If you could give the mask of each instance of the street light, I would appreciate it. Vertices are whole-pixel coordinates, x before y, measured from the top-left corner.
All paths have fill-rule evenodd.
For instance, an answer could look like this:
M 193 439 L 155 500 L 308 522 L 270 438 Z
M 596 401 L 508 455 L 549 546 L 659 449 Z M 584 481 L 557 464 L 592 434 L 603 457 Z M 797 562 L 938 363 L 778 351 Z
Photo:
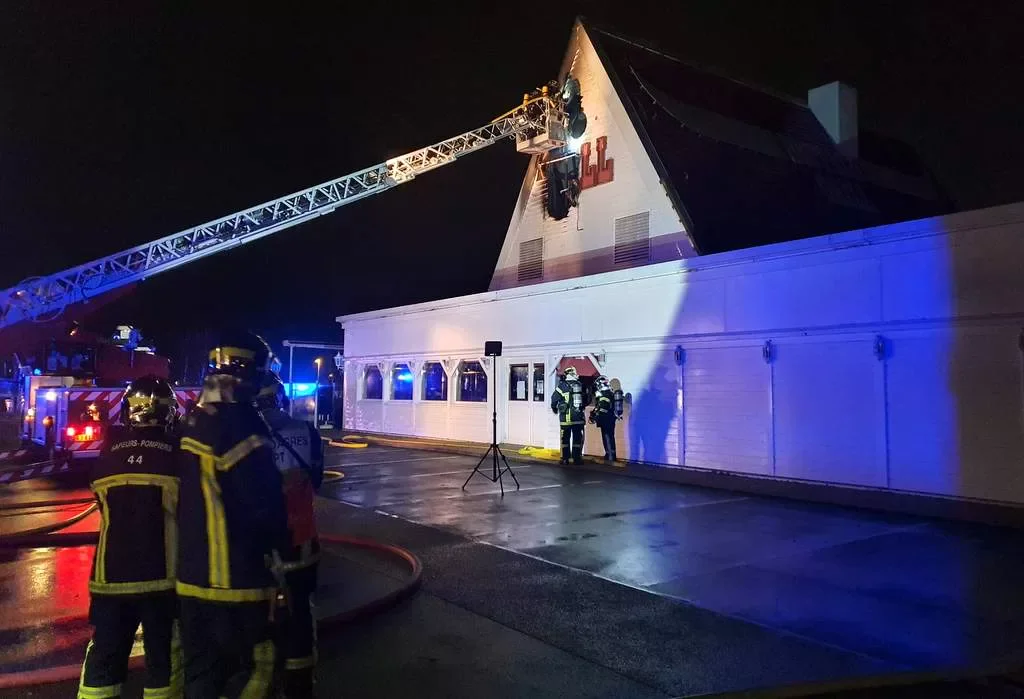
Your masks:
M 318 357 L 314 361 L 317 368 L 317 376 L 315 392 L 314 424 L 315 427 L 319 428 L 318 414 L 319 404 L 320 375 L 320 371 L 322 362 L 322 358 Z

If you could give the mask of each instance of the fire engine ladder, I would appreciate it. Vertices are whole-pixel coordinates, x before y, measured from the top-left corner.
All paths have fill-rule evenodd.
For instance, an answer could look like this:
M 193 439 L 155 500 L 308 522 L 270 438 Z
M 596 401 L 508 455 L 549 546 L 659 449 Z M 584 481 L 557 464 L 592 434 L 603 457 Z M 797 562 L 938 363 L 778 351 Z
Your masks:
M 149 243 L 48 276 L 31 278 L 12 288 L 0 291 L 0 329 L 27 319 L 42 321 L 55 319 L 69 305 L 222 251 L 246 244 L 316 217 L 332 213 L 337 208 L 385 191 L 427 172 L 453 162 L 461 156 L 483 149 L 505 138 L 515 138 L 518 152 L 542 153 L 565 144 L 565 114 L 560 98 L 545 95 L 531 99 L 484 126 L 371 167 L 185 230 Z

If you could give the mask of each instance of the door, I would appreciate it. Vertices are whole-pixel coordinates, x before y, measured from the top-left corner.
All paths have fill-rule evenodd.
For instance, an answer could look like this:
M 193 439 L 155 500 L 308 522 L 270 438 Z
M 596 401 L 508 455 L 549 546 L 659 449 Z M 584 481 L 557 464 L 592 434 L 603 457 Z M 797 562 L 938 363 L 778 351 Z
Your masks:
M 547 427 L 553 417 L 548 408 L 550 387 L 545 374 L 546 364 L 542 361 L 508 358 L 505 388 L 507 425 L 506 429 L 507 441 L 513 444 L 541 447 L 545 446 Z

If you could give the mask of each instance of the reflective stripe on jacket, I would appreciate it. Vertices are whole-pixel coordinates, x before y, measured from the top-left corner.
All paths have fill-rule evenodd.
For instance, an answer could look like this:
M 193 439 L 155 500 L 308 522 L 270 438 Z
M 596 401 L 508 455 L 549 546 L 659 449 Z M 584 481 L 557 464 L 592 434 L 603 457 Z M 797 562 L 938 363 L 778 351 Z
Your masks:
M 178 440 L 161 427 L 129 429 L 123 426 L 111 426 L 100 456 L 92 466 L 89 486 L 97 498 L 100 515 L 99 533 L 88 589 L 95 594 L 139 594 L 174 589 L 177 539 L 176 512 L 179 494 L 179 481 L 177 474 Z
M 284 556 L 291 545 L 280 474 L 274 463 L 271 439 L 265 424 L 253 406 L 239 403 L 206 403 L 189 415 L 181 442 L 180 477 L 178 595 L 220 602 L 247 602 L 273 598 L 277 584 L 268 568 L 268 557 L 274 549 Z

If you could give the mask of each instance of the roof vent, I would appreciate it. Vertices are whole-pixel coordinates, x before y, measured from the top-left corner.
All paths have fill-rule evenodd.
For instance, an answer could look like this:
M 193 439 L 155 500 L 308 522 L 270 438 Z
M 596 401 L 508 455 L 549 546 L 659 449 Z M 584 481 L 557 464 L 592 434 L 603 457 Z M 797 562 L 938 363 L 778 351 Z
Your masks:
M 650 262 L 650 242 L 649 227 L 650 211 L 643 212 L 615 219 L 614 226 L 614 264 L 644 262 Z
M 534 280 L 543 278 L 543 237 L 521 242 L 519 248 L 519 259 L 517 271 L 517 280 L 520 282 Z

